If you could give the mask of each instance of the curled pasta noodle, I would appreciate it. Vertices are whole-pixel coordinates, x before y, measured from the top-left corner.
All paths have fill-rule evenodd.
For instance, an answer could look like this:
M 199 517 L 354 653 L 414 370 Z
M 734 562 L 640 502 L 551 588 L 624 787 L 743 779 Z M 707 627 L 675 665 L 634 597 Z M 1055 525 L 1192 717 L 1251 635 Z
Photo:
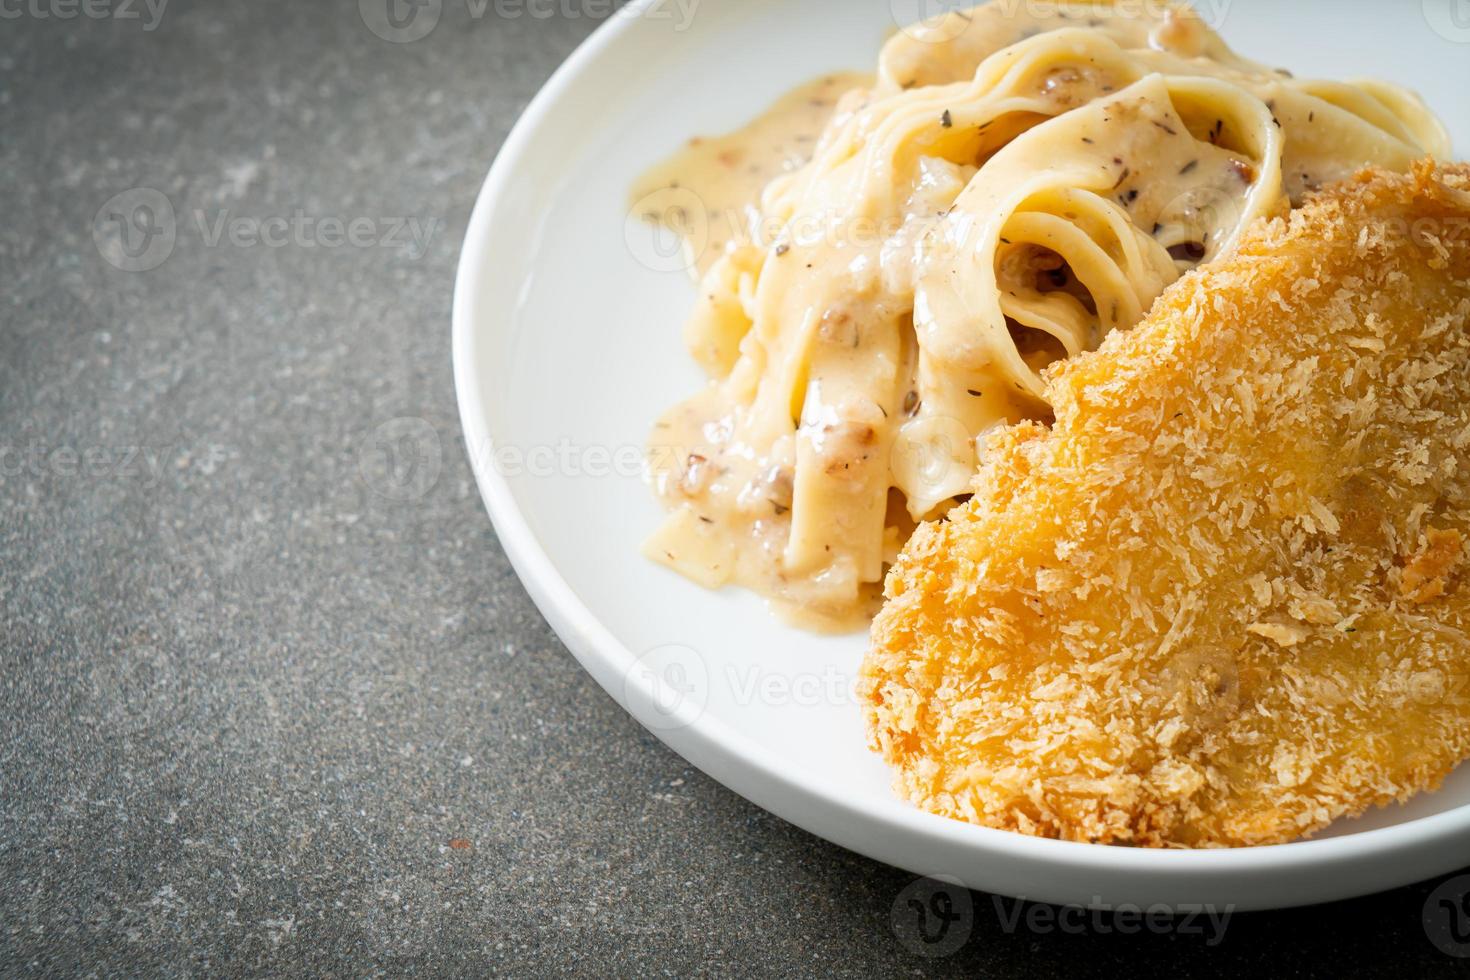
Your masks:
M 1050 361 L 1093 348 L 1107 332 L 1138 322 L 1162 290 L 1184 269 L 1228 250 L 1248 220 L 1270 211 L 1281 199 L 1280 159 L 1283 137 L 1265 105 L 1238 87 L 1215 79 L 1149 75 L 1123 90 L 1032 129 L 992 158 L 955 202 L 949 219 L 935 230 L 944 243 L 918 285 L 914 314 L 920 349 L 918 388 L 929 410 L 959 421 L 973 433 L 1011 418 L 1012 395 L 996 410 L 984 400 L 997 387 L 1040 401 L 1044 385 L 1039 371 Z M 914 517 L 921 518 L 941 502 L 964 491 L 974 466 L 973 457 L 963 455 L 941 485 L 901 485 Z M 1064 165 L 1047 164 L 1059 147 L 1071 147 Z M 1198 250 L 1171 254 L 1181 244 Z M 1231 149 L 1220 145 L 1229 133 Z
M 917 521 L 939 515 L 968 492 L 979 466 L 976 441 L 997 424 L 1047 416 L 1043 375 L 1048 364 L 1095 348 L 1110 331 L 1130 328 L 1180 275 L 1231 250 L 1247 223 L 1288 209 L 1314 188 L 1370 164 L 1405 170 L 1415 159 L 1448 154 L 1446 132 L 1417 96 L 1386 83 L 1305 81 L 1239 57 L 1183 7 L 1153 16 L 1121 16 L 1096 3 L 991 4 L 910 28 L 885 46 L 874 83 L 843 96 L 802 165 L 778 174 L 759 192 L 758 211 L 768 238 L 728 242 L 706 271 L 686 339 L 712 384 L 664 416 L 655 431 L 655 487 L 673 512 L 646 552 L 708 586 L 735 582 L 834 622 L 860 622 L 875 601 L 884 568 Z M 699 174 L 686 174 L 683 188 L 700 187 Z

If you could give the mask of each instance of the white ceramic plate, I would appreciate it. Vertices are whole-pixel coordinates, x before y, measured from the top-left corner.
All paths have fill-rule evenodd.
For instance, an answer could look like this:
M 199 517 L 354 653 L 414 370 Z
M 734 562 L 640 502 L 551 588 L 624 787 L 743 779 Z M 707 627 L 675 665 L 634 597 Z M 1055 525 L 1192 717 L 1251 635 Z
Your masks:
M 501 540 L 533 598 L 566 644 L 598 682 L 682 756 L 734 790 L 816 835 L 915 873 L 952 876 L 975 888 L 1057 903 L 1279 907 L 1368 893 L 1453 870 L 1470 858 L 1470 767 L 1464 767 L 1439 792 L 1331 829 L 1321 839 L 1265 848 L 1194 852 L 1142 850 L 1043 840 L 957 823 L 917 811 L 891 797 L 886 769 L 868 750 L 850 685 L 863 651 L 863 637 L 817 638 L 779 624 L 751 595 L 706 592 L 638 556 L 639 544 L 662 514 L 637 473 L 650 421 L 704 381 L 679 339 L 694 286 L 661 255 L 653 230 L 627 216 L 627 191 L 635 176 L 695 134 L 722 132 L 740 125 L 793 85 L 835 68 L 869 69 L 896 24 L 939 9 L 929 0 L 658 0 L 625 8 L 573 55 L 528 108 L 498 157 L 475 207 L 463 250 L 454 303 L 454 361 L 461 416 L 478 483 Z M 1285 4 L 1269 0 L 1199 0 L 1197 5 L 1240 52 L 1308 75 L 1384 77 L 1418 88 L 1450 126 L 1463 157 L 1470 139 L 1470 20 L 1445 0 L 1388 4 L 1339 0 Z

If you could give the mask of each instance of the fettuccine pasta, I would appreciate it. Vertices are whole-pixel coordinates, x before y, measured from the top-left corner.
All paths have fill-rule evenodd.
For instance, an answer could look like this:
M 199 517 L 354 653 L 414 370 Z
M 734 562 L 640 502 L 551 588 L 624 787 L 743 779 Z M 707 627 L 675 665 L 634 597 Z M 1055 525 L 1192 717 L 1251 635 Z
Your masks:
M 1307 191 L 1371 164 L 1405 171 L 1415 159 L 1449 153 L 1445 131 L 1415 95 L 1385 83 L 1305 81 L 1238 57 L 1187 8 L 1131 17 L 1095 2 L 1015 5 L 1001 1 L 910 28 L 885 45 L 875 80 L 846 90 L 854 77 L 821 79 L 739 134 L 694 144 L 635 189 L 642 211 L 683 228 L 695 250 L 701 290 L 685 339 L 712 383 L 660 419 L 653 434 L 654 485 L 672 512 L 645 551 L 703 585 L 747 586 L 824 625 L 860 625 L 874 609 L 883 572 L 918 521 L 941 515 L 968 492 L 978 466 L 976 440 L 995 425 L 1048 415 L 1041 372 L 1051 363 L 1096 347 L 1108 332 L 1137 324 L 1163 290 L 1188 270 L 1230 251 L 1246 223 L 1297 204 Z

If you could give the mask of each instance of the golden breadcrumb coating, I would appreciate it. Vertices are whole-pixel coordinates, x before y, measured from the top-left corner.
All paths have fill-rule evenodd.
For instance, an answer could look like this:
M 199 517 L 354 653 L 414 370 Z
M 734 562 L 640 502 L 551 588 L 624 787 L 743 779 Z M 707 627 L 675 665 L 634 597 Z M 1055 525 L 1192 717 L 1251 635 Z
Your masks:
M 1470 165 L 1439 169 L 1426 162 L 1409 175 L 1366 172 L 1309 200 L 1301 210 L 1254 226 L 1236 255 L 1178 281 L 1135 330 L 1113 333 L 1098 351 L 1063 363 L 1048 382 L 1056 423 L 1012 425 L 992 437 L 973 500 L 916 532 L 890 575 L 859 684 L 873 744 L 896 770 L 896 790 L 927 811 L 1044 837 L 1151 846 L 1257 845 L 1294 839 L 1342 817 L 1434 787 L 1470 750 L 1470 579 L 1464 565 L 1470 496 Z

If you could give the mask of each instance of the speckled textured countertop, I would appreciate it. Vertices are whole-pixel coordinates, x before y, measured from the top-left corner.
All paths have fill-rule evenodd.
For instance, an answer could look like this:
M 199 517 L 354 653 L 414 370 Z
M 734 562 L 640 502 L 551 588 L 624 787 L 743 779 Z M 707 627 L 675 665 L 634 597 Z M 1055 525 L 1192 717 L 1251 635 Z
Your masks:
M 1336 976 L 1353 971 L 1399 977 L 1464 971 L 1424 926 L 1434 882 L 1327 908 L 1232 917 L 1226 931 L 1130 928 L 1123 919 L 1062 920 L 974 894 L 943 948 L 921 947 L 901 922 L 911 876 L 844 852 L 767 815 L 693 770 L 632 721 L 580 670 L 539 616 L 504 559 L 471 481 L 456 420 L 449 359 L 450 284 L 465 223 L 482 177 L 514 119 L 551 71 L 599 21 L 599 3 L 473 4 L 444 0 L 437 30 L 415 43 L 387 43 L 368 29 L 356 2 L 27 1 L 4 5 L 0 29 L 0 609 L 0 973 L 656 974 L 1051 976 L 1097 974 Z M 367 461 L 385 433 L 417 440 L 416 489 L 398 494 Z

